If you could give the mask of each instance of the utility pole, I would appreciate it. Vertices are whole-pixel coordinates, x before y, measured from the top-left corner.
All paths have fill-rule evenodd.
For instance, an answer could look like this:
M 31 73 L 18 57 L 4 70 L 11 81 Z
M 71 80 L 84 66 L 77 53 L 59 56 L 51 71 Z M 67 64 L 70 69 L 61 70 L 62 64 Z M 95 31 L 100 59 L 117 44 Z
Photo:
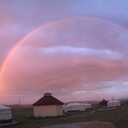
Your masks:
M 19 112 L 21 108 L 20 102 L 20 98 L 19 100 Z

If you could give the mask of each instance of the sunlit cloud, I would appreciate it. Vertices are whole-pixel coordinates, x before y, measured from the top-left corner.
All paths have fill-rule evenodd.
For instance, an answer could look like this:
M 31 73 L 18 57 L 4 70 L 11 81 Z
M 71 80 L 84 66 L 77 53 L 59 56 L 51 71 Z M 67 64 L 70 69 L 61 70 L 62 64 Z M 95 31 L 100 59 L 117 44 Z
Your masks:
M 0 65 L 2 65 L 0 68 L 1 73 L 0 86 L 0 101 L 7 103 L 14 103 L 20 99 L 24 99 L 24 103 L 31 103 L 47 92 L 51 92 L 58 97 L 65 101 L 72 100 L 96 100 L 104 98 L 111 98 L 112 96 L 116 98 L 127 97 L 128 67 L 127 69 L 128 61 L 128 42 L 127 44 L 128 36 L 128 20 L 127 15 L 128 9 L 126 6 L 128 2 L 127 0 L 119 1 L 115 0 L 111 1 L 107 1 L 99 0 L 98 2 L 94 0 L 80 0 L 82 1 L 74 0 L 57 0 L 37 1 L 33 0 L 29 1 L 23 0 L 5 0 L 0 2 L 0 9 L 1 7 L 0 16 Z M 22 44 L 14 50 L 13 48 L 20 42 Z M 12 55 L 9 55 L 10 51 L 14 51 Z M 1 67 L 4 66 L 4 69 Z
M 4 92 L 14 95 L 14 100 L 16 95 L 20 98 L 26 95 L 29 99 L 31 95 L 36 98 L 37 94 L 41 96 L 43 92 L 51 92 L 57 95 L 66 101 L 74 99 L 79 100 L 84 100 L 84 97 L 88 97 L 88 99 L 92 99 L 96 100 L 95 97 L 98 99 L 114 95 L 117 97 L 117 91 L 128 88 L 126 85 L 127 81 L 128 69 L 126 65 L 128 64 L 127 59 L 126 52 L 123 51 L 125 42 L 124 41 L 122 47 L 120 44 L 124 38 L 128 38 L 128 33 L 123 29 L 108 22 L 103 22 L 103 21 L 91 18 L 74 18 L 66 20 L 55 22 L 44 29 L 40 29 L 27 38 L 23 44 L 16 48 L 14 52 L 10 57 L 7 62 L 3 71 L 1 81 L 3 88 Z M 118 32 L 118 40 L 112 37 L 113 34 L 115 37 Z M 113 32 L 109 33 L 111 27 L 112 27 L 111 31 L 114 30 Z M 121 32 L 125 33 L 125 37 Z M 109 29 L 105 29 L 108 27 L 109 25 Z M 121 96 L 127 96 L 125 94 Z M 97 28 L 98 24 L 100 26 Z M 63 96 L 66 94 L 68 96 Z M 117 41 L 117 44 L 114 42 Z M 100 30 L 102 27 L 102 31 Z M 84 36 L 86 33 L 86 37 Z

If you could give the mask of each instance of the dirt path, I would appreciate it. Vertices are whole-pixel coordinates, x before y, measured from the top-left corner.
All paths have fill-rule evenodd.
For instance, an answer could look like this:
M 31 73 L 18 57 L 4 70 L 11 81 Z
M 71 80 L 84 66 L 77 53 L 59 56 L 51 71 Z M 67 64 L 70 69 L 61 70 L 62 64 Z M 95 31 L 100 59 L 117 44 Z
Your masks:
M 46 127 L 41 127 L 44 128 L 116 128 L 116 127 L 113 123 L 109 122 L 94 121 L 90 122 L 79 122 L 77 123 L 63 124 L 50 126 Z
M 86 125 L 88 123 L 86 122 L 81 122 L 77 123 L 73 123 L 67 124 L 56 125 L 45 127 L 41 127 L 44 128 L 79 128 L 83 125 Z

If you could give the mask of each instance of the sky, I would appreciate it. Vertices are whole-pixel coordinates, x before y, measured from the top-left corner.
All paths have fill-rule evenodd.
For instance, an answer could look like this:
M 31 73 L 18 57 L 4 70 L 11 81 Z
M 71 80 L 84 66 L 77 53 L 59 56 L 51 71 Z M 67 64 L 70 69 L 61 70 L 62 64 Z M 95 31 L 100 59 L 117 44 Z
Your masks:
M 27 103 L 31 104 L 43 96 L 44 93 L 49 92 L 59 99 L 64 102 L 71 101 L 76 101 L 101 100 L 104 98 L 110 100 L 112 97 L 116 99 L 123 98 L 128 98 L 127 92 L 128 88 L 128 48 L 128 7 L 127 9 L 128 1 L 126 0 L 0 0 L 0 78 L 0 103 L 5 104 L 17 104 L 20 98 L 22 105 Z

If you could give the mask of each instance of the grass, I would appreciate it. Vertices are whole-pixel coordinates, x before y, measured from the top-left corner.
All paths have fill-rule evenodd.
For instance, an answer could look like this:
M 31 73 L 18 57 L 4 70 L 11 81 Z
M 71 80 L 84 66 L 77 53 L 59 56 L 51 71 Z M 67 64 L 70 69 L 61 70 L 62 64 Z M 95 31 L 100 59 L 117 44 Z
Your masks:
M 120 107 L 120 109 L 108 111 L 97 111 L 93 113 L 91 112 L 95 110 L 91 110 L 82 112 L 71 112 L 67 114 L 69 115 L 62 117 L 45 119 L 39 118 L 40 119 L 33 118 L 33 109 L 31 108 L 22 108 L 21 107 L 20 112 L 18 108 L 12 108 L 13 119 L 19 122 L 18 123 L 18 124 L 11 126 L 5 126 L 8 128 L 40 128 L 44 126 L 47 126 L 57 124 L 63 124 L 77 122 L 84 122 L 96 120 L 101 121 L 106 121 L 113 122 L 116 126 L 118 128 L 128 128 L 128 105 L 126 106 L 124 106 Z

